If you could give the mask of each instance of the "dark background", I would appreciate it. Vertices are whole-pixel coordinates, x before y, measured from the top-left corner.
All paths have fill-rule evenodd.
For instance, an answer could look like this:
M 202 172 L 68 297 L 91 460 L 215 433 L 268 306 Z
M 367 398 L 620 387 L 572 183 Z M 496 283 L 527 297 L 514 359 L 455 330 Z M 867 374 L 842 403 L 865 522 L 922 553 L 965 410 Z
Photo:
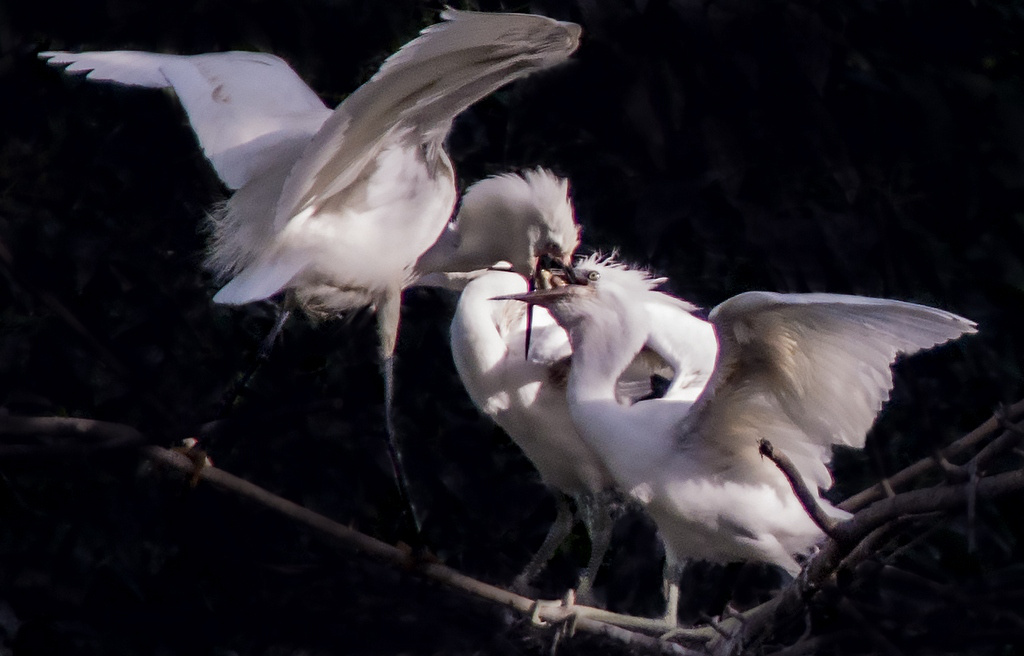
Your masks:
M 980 334 L 898 365 L 893 400 L 869 437 L 869 449 L 837 456 L 835 498 L 842 498 L 980 424 L 998 404 L 1022 397 L 1024 274 L 1024 2 L 987 0 L 646 0 L 552 1 L 451 3 L 460 8 L 537 12 L 583 24 L 583 46 L 566 66 L 505 88 L 459 117 L 448 144 L 462 184 L 511 168 L 544 165 L 570 178 L 585 250 L 618 248 L 623 258 L 670 277 L 668 289 L 708 308 L 744 289 L 852 293 L 924 302 L 978 321 Z M 282 55 L 331 106 L 369 77 L 387 56 L 437 17 L 440 2 L 349 0 L 9 1 L 0 3 L 0 413 L 94 418 L 130 424 L 165 446 L 198 435 L 218 466 L 344 523 L 391 541 L 400 533 L 399 509 L 382 444 L 382 406 L 372 316 L 318 325 L 296 318 L 237 405 L 222 413 L 221 397 L 252 361 L 274 314 L 268 305 L 229 309 L 209 303 L 215 288 L 202 267 L 204 213 L 225 194 L 170 93 L 91 84 L 64 76 L 35 59 L 38 50 L 136 49 L 188 54 L 239 48 Z M 549 637 L 481 603 L 320 543 L 266 511 L 154 471 L 129 450 L 73 453 L 32 441 L 31 456 L 0 456 L 0 654 L 530 654 L 547 652 Z M 398 352 L 398 420 L 428 543 L 444 562 L 484 580 L 507 585 L 540 542 L 555 511 L 529 464 L 502 433 L 476 414 L 455 376 L 446 339 L 454 298 L 421 289 L 407 293 Z M 1019 497 L 980 505 L 975 518 L 937 517 L 934 530 L 893 557 L 896 564 L 937 588 L 863 577 L 845 591 L 897 653 L 1011 653 L 1022 643 L 1023 529 Z M 596 590 L 612 609 L 660 613 L 660 549 L 647 522 L 634 514 L 621 522 Z M 734 567 L 698 569 L 688 580 L 687 617 L 718 612 L 730 594 L 750 605 L 773 574 Z M 855 620 L 820 608 L 813 620 L 816 634 L 852 630 L 853 637 L 829 647 L 840 654 L 878 651 Z M 588 551 L 580 530 L 539 583 L 547 595 L 561 594 Z M 624 649 L 579 637 L 562 646 L 563 654 Z

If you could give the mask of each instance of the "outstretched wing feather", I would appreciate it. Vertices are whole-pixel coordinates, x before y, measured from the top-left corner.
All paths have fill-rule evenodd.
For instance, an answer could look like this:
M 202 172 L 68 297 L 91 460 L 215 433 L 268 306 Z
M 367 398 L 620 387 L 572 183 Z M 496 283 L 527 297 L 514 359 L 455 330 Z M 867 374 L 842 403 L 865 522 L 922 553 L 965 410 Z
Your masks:
M 319 98 L 282 59 L 270 54 L 240 51 L 194 55 L 175 55 L 134 51 L 106 51 L 78 53 L 56 52 L 39 53 L 52 65 L 67 65 L 67 73 L 85 73 L 88 80 L 152 88 L 172 88 L 180 99 L 204 152 L 225 184 L 232 189 L 239 188 L 268 163 L 280 144 L 311 138 L 331 113 Z
M 323 126 L 292 171 L 276 210 L 279 225 L 310 206 L 315 207 L 352 184 L 370 161 L 386 147 L 405 143 L 427 147 L 435 157 L 454 117 L 470 105 L 510 81 L 564 60 L 577 47 L 579 27 L 540 16 L 520 14 L 493 14 L 445 10 L 442 22 L 431 26 L 389 58 L 372 78 L 349 96 Z
M 975 331 L 975 323 L 946 311 L 906 302 L 828 294 L 782 294 L 750 292 L 733 297 L 713 310 L 710 317 L 718 333 L 720 348 L 714 374 L 689 414 L 681 421 L 680 440 L 711 440 L 723 448 L 748 447 L 764 436 L 788 453 L 807 478 L 827 487 L 830 478 L 824 464 L 830 459 L 832 444 L 863 447 L 866 434 L 893 387 L 891 366 L 898 354 L 910 354 Z

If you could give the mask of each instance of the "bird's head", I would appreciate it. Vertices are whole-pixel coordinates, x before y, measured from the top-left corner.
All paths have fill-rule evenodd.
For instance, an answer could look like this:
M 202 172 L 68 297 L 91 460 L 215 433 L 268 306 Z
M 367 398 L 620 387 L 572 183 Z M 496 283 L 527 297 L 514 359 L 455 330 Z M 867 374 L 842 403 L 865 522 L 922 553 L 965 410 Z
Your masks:
M 542 266 L 561 266 L 570 261 L 581 240 L 568 193 L 568 182 L 544 169 L 537 168 L 519 173 L 509 173 L 489 177 L 471 186 L 464 195 L 456 223 L 460 238 L 457 260 L 461 268 L 482 268 L 500 261 L 508 262 L 514 271 L 526 277 L 534 277 Z
M 575 219 L 573 207 L 568 194 L 568 182 L 543 168 L 523 172 L 522 176 L 530 195 L 529 205 L 533 207 L 533 212 L 525 212 L 527 243 L 529 271 L 523 273 L 537 277 L 544 268 L 564 268 L 571 264 L 573 256 L 580 243 L 580 228 Z

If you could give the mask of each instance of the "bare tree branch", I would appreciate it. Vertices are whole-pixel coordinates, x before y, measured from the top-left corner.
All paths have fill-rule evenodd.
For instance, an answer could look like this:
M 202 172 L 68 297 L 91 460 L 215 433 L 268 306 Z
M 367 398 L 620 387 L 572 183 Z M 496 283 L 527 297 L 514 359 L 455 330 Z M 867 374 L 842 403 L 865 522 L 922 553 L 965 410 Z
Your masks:
M 1001 412 L 997 413 L 966 435 L 952 443 L 940 452 L 941 457 L 948 459 L 966 451 L 979 443 L 1000 427 L 1002 420 L 1015 420 L 1024 415 L 1024 399 Z M 903 486 L 936 467 L 936 461 L 928 456 L 885 479 L 892 488 Z M 885 495 L 882 484 L 877 484 L 850 497 L 837 506 L 841 509 L 853 513 Z
M 659 632 L 665 629 L 663 622 L 625 616 L 586 606 L 567 606 L 552 602 L 540 602 L 479 581 L 441 564 L 429 562 L 414 557 L 408 551 L 381 541 L 338 523 L 220 469 L 210 466 L 202 466 L 183 452 L 150 445 L 142 448 L 141 453 L 151 461 L 261 505 L 302 525 L 333 544 L 355 550 L 477 597 L 509 607 L 543 625 L 557 625 L 571 621 L 574 628 L 660 653 L 694 656 L 698 653 L 679 644 L 663 641 L 602 620 L 618 620 L 618 624 Z M 79 443 L 56 449 L 56 453 L 83 452 L 95 449 L 145 445 L 146 440 L 143 434 L 131 427 L 116 423 L 77 418 L 47 417 L 23 417 L 0 415 L 0 436 L 34 436 L 41 437 L 68 436 L 87 439 L 87 443 Z M 0 445 L 0 456 L 44 453 L 54 453 L 52 444 L 37 445 Z M 704 636 L 699 630 L 693 630 L 690 638 Z
M 62 456 L 85 453 L 99 450 L 137 446 L 146 442 L 144 436 L 132 427 L 121 424 L 78 418 L 52 417 L 20 417 L 0 414 L 0 435 L 17 436 L 35 436 L 41 438 L 41 442 L 33 444 L 0 444 L 0 458 L 32 456 Z M 68 439 L 54 441 L 55 437 Z
M 871 503 L 845 522 L 836 522 L 827 516 L 819 523 L 829 536 L 794 585 L 787 586 L 778 596 L 738 617 L 728 617 L 719 623 L 720 634 L 708 627 L 678 630 L 672 639 L 701 648 L 703 653 L 722 654 L 732 653 L 738 645 L 752 645 L 764 640 L 783 621 L 800 616 L 814 592 L 829 580 L 842 565 L 850 566 L 877 548 L 895 528 L 894 523 L 906 521 L 909 517 L 961 508 L 968 504 L 968 485 L 979 500 L 1024 489 L 1024 469 L 986 476 L 960 485 L 950 485 L 906 492 Z M 541 624 L 564 625 L 657 652 L 692 656 L 697 653 L 681 644 L 660 640 L 636 631 L 661 632 L 666 628 L 662 620 L 625 616 L 600 609 L 532 600 L 467 576 L 441 564 L 423 561 L 400 549 L 331 520 L 213 466 L 197 468 L 196 462 L 180 452 L 155 446 L 144 446 L 141 451 L 147 459 L 259 504 L 312 530 L 314 534 L 335 544 L 358 551 L 479 598 L 509 607 Z M 145 437 L 135 429 L 120 424 L 82 419 L 49 417 L 29 418 L 0 415 L 0 435 L 73 436 L 87 440 L 80 450 L 145 444 Z M 823 513 L 790 461 L 765 442 L 761 450 L 785 473 L 810 514 Z M 946 450 L 958 453 L 982 439 L 992 429 L 983 425 Z M 890 480 L 904 483 L 915 475 L 904 471 Z M 16 452 L 20 445 L 0 446 L 0 455 Z M 1022 411 L 1023 402 L 1010 409 L 1010 417 Z M 803 650 L 801 642 L 786 648 L 798 652 Z
M 834 527 L 838 539 L 828 538 L 795 583 L 786 588 L 776 597 L 747 615 L 737 628 L 741 633 L 744 645 L 759 639 L 772 631 L 775 616 L 794 616 L 804 605 L 806 596 L 827 582 L 862 539 L 872 540 L 877 536 L 876 531 L 908 515 L 916 515 L 962 507 L 967 504 L 966 485 L 916 490 L 878 501 L 857 513 L 853 518 Z M 981 479 L 977 485 L 978 498 L 990 498 L 1010 492 L 1024 489 L 1024 470 L 1017 470 Z M 726 620 L 722 625 L 728 625 L 731 620 Z
M 537 601 L 479 581 L 441 564 L 428 562 L 414 557 L 407 551 L 376 539 L 327 518 L 220 469 L 204 465 L 198 472 L 198 478 L 220 489 L 255 502 L 310 529 L 317 535 L 335 544 L 358 551 L 470 594 L 514 609 L 527 617 L 533 616 L 546 624 L 557 624 L 573 620 L 575 628 L 661 653 L 691 656 L 695 653 L 678 644 L 667 642 L 602 622 L 577 612 L 597 609 L 549 604 L 539 605 Z M 145 444 L 145 437 L 133 428 L 120 424 L 77 418 L 0 416 L 0 435 L 71 436 L 86 438 L 87 444 L 76 444 L 79 451 Z M 144 446 L 140 451 L 149 460 L 192 477 L 196 476 L 197 464 L 183 453 L 157 446 Z M 39 447 L 32 445 L 0 445 L 0 455 L 15 455 Z
M 994 415 L 999 424 L 1005 430 L 1001 435 L 981 449 L 968 463 L 975 466 L 978 471 L 982 471 L 987 463 L 996 456 L 1017 446 L 1024 436 L 1024 430 L 1019 425 L 1013 424 L 1009 413 L 1006 409 L 1002 409 Z
M 885 498 L 882 486 L 877 485 L 851 498 L 839 507 L 859 510 L 851 519 L 835 524 L 830 530 L 830 538 L 825 541 L 795 583 L 784 589 L 778 596 L 745 614 L 742 621 L 727 619 L 719 626 L 736 632 L 731 640 L 714 639 L 707 644 L 714 654 L 725 653 L 734 648 L 737 640 L 744 645 L 755 643 L 771 633 L 780 617 L 796 617 L 805 606 L 810 595 L 832 578 L 841 566 L 853 566 L 895 530 L 894 523 L 906 521 L 913 517 L 966 507 L 970 498 L 968 491 L 977 499 L 991 498 L 1014 491 L 1024 490 L 1024 469 L 969 480 L 962 484 L 909 491 Z M 984 424 L 948 447 L 943 453 L 947 456 L 956 455 L 977 444 L 999 427 L 1001 419 L 998 414 Z M 894 486 L 903 485 L 935 466 L 933 459 L 925 459 L 891 477 L 889 481 Z M 782 461 L 780 467 L 792 484 L 802 482 L 792 465 Z M 794 489 L 810 515 L 817 504 L 808 505 L 814 498 L 804 486 L 803 497 L 794 484 Z M 1024 400 L 1005 411 L 1004 417 L 1018 417 L 1024 410 Z M 793 653 L 800 653 L 804 650 L 799 643 L 786 648 Z
M 902 529 L 903 525 L 916 518 L 904 517 L 879 527 L 870 533 L 853 548 L 838 565 L 837 570 L 842 569 L 851 570 L 863 561 L 879 551 L 880 546 L 889 541 L 898 531 Z
M 442 564 L 425 562 L 414 557 L 407 551 L 388 544 L 331 520 L 295 503 L 273 494 L 247 481 L 215 467 L 208 466 L 200 469 L 199 478 L 220 489 L 255 502 L 312 530 L 318 535 L 337 545 L 353 549 L 470 594 L 511 608 L 528 617 L 534 615 L 545 623 L 556 624 L 573 619 L 577 606 L 543 605 L 536 609 L 538 602 L 467 576 Z M 578 629 L 662 653 L 688 655 L 694 654 L 680 645 L 663 641 L 599 621 L 581 613 L 574 626 Z M 195 470 L 195 463 L 182 453 L 156 446 L 148 446 L 143 449 L 144 455 L 151 460 L 192 477 Z M 577 607 L 582 610 L 592 610 L 587 607 Z
M 965 507 L 969 502 L 969 487 L 976 485 L 976 494 L 978 499 L 993 498 L 1007 493 L 1024 489 L 1024 470 L 1016 470 L 987 477 L 961 485 L 927 488 L 900 493 L 893 497 L 878 501 L 858 512 L 852 519 L 839 523 L 835 528 L 836 537 L 843 542 L 858 540 L 883 524 L 903 516 L 922 514 Z

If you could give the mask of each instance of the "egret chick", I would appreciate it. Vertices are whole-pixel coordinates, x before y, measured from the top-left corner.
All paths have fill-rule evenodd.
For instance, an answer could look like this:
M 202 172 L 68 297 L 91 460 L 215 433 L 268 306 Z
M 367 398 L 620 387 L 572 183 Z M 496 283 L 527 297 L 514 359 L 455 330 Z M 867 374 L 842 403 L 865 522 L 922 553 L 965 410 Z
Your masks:
M 832 485 L 828 464 L 833 444 L 863 448 L 866 434 L 893 386 L 891 365 L 899 354 L 910 354 L 975 331 L 975 323 L 951 313 L 912 303 L 846 295 L 746 292 L 723 302 L 709 314 L 720 344 L 715 369 L 705 389 L 694 399 L 669 397 L 623 406 L 615 396 L 615 382 L 656 328 L 636 298 L 654 284 L 647 274 L 622 268 L 607 270 L 588 260 L 575 268 L 572 277 L 578 283 L 515 297 L 545 307 L 568 332 L 574 354 L 567 388 L 570 412 L 578 432 L 605 463 L 619 487 L 641 503 L 654 520 L 665 543 L 670 568 L 691 559 L 723 563 L 751 560 L 775 564 L 794 575 L 801 569 L 795 556 L 806 554 L 824 536 L 802 506 L 782 472 L 759 455 L 758 443 L 763 437 L 789 456 L 812 491 Z M 831 516 L 847 516 L 818 495 L 818 502 Z M 676 598 L 670 595 L 667 622 L 676 623 Z
M 472 274 L 460 297 L 451 328 L 451 347 L 457 370 L 474 404 L 503 428 L 536 467 L 544 483 L 556 494 L 557 516 L 540 548 L 518 577 L 513 587 L 522 589 L 534 578 L 569 534 L 573 520 L 566 497 L 572 497 L 591 537 L 591 556 L 576 589 L 581 596 L 589 592 L 611 537 L 614 488 L 612 476 L 595 452 L 579 437 L 571 418 L 565 392 L 565 370 L 572 351 L 566 332 L 542 308 L 537 310 L 531 323 L 523 303 L 492 298 L 527 293 L 528 281 L 512 271 L 489 270 Z M 558 185 L 535 175 L 517 179 L 507 175 L 474 185 L 466 193 L 455 225 L 500 219 L 517 225 L 529 223 L 527 217 L 544 217 L 527 232 L 542 224 L 541 233 L 549 237 L 532 240 L 567 261 L 579 243 L 578 231 L 564 181 Z M 717 345 L 710 325 L 690 315 L 691 305 L 655 291 L 648 291 L 639 298 L 653 320 L 673 326 L 672 330 L 661 331 L 658 338 L 674 388 L 687 389 L 694 398 L 711 374 Z M 654 360 L 645 352 L 618 381 L 616 394 L 627 404 L 648 393 Z M 528 345 L 522 336 L 531 329 L 534 337 Z

